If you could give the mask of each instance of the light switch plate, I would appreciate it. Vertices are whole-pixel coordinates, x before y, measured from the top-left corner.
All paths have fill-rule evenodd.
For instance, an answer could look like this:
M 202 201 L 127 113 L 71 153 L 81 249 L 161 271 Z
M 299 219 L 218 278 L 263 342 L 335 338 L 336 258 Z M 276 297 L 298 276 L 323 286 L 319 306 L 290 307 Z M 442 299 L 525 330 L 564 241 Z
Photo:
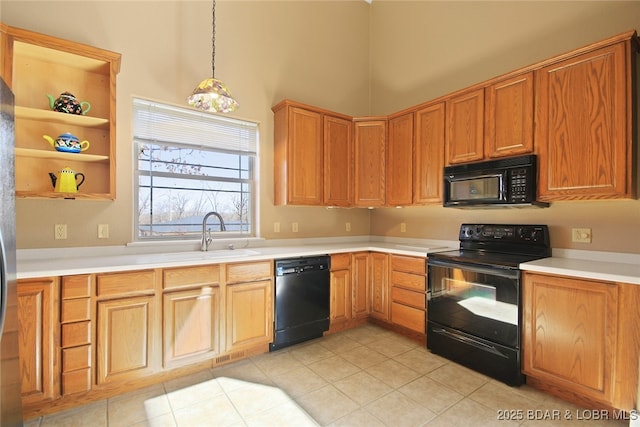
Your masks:
M 109 238 L 109 225 L 107 224 L 98 224 L 98 238 L 104 239 Z

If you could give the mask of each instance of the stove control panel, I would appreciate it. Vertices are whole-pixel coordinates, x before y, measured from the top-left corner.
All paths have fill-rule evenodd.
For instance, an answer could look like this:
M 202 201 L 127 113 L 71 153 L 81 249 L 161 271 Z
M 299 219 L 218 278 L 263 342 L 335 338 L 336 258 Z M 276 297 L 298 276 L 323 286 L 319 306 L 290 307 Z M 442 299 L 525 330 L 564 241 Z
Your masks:
M 546 225 L 515 225 L 511 224 L 507 225 L 491 224 L 462 224 L 460 229 L 459 238 L 461 242 L 465 241 L 478 242 L 494 242 L 499 241 L 513 243 L 529 243 L 545 245 L 549 245 L 549 240 L 548 229 Z

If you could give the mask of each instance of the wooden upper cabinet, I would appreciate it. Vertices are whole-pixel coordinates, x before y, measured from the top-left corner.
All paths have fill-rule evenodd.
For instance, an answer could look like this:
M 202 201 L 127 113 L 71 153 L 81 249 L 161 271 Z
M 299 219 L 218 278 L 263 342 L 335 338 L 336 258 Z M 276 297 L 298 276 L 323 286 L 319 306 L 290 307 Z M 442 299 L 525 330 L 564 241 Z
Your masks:
M 353 155 L 352 124 L 351 117 L 334 113 L 290 100 L 285 100 L 271 108 L 274 112 L 274 201 L 275 205 L 351 206 L 353 198 Z
M 533 92 L 534 84 L 533 71 L 492 84 L 485 89 L 485 124 L 484 147 L 484 157 L 488 159 L 521 154 L 533 152 L 533 125 L 534 109 Z
M 445 148 L 447 163 L 452 164 L 482 160 L 484 155 L 483 145 L 484 127 L 484 89 L 480 88 L 462 93 L 446 100 L 446 139 Z
M 351 207 L 353 203 L 353 136 L 353 125 L 351 120 L 338 117 L 325 115 L 324 120 L 324 193 L 323 204 L 329 206 Z
M 634 33 L 633 38 L 586 52 L 554 63 L 536 71 L 536 87 L 535 91 L 536 113 L 535 142 L 540 159 L 538 189 L 540 200 L 549 201 L 567 199 L 621 198 L 633 196 L 632 173 L 632 71 L 634 60 L 631 50 L 636 46 Z
M 3 55 L 0 73 L 15 94 L 15 167 L 16 197 L 99 199 L 116 199 L 115 161 L 116 151 L 116 77 L 120 68 L 120 54 L 79 43 L 0 24 L 1 47 Z M 63 167 L 69 167 L 75 171 L 85 174 L 87 178 L 76 194 L 55 192 L 48 173 L 57 174 Z M 91 107 L 82 115 L 52 111 L 47 95 L 57 98 L 65 91 L 72 93 L 78 101 L 87 101 Z M 90 147 L 80 153 L 57 152 L 42 136 L 47 134 L 54 139 L 67 131 L 82 140 L 90 141 Z
M 321 113 L 303 108 L 284 102 L 274 107 L 274 198 L 274 204 L 279 205 L 291 204 L 298 205 L 322 205 L 323 199 L 323 119 Z
M 445 105 L 443 101 L 435 104 L 422 107 L 415 112 L 414 151 L 413 204 L 442 203 L 442 178 L 444 163 L 445 129 Z
M 413 158 L 414 136 L 414 116 L 413 111 L 396 117 L 390 118 L 388 122 L 387 156 L 386 203 L 387 206 L 407 206 L 412 204 L 413 198 Z
M 381 207 L 385 205 L 386 150 L 387 122 L 386 118 L 368 118 L 354 121 L 355 173 L 355 196 L 354 205 L 360 207 Z

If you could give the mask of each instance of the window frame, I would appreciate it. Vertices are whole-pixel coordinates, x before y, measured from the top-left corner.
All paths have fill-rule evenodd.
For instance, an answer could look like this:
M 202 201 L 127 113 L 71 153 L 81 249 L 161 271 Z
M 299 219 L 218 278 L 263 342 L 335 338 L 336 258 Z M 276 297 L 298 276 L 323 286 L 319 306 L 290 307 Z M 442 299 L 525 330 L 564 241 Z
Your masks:
M 191 242 L 201 240 L 201 231 L 187 232 L 181 235 L 143 236 L 139 228 L 145 225 L 140 223 L 140 192 L 141 176 L 153 176 L 140 168 L 140 145 L 145 144 L 153 144 L 172 147 L 195 149 L 213 152 L 225 153 L 247 157 L 247 178 L 233 178 L 218 176 L 203 176 L 201 180 L 212 182 L 221 182 L 238 183 L 241 187 L 246 185 L 248 189 L 248 211 L 245 222 L 241 222 L 240 230 L 232 231 L 217 231 L 217 221 L 215 217 L 211 218 L 207 227 L 216 239 L 238 239 L 257 238 L 259 234 L 258 224 L 259 204 L 259 152 L 260 130 L 259 122 L 244 119 L 232 118 L 218 114 L 205 112 L 182 106 L 138 97 L 133 97 L 132 109 L 133 193 L 134 214 L 133 241 L 138 243 L 157 242 Z M 177 111 L 192 118 L 203 117 L 221 128 L 230 123 L 235 124 L 228 129 L 235 129 L 239 132 L 243 129 L 251 129 L 247 133 L 252 136 L 247 146 L 244 145 L 248 139 L 239 138 L 240 142 L 236 145 L 230 145 L 226 142 L 219 144 L 210 140 L 206 142 L 200 141 L 194 143 L 169 141 L 171 134 L 165 132 L 157 138 L 148 137 L 149 129 L 155 124 L 152 119 L 143 124 L 150 127 L 140 132 L 138 114 L 143 108 L 138 108 L 137 104 L 149 106 L 151 111 L 155 108 Z M 170 177 L 197 181 L 199 179 L 187 174 L 173 174 L 169 172 L 158 172 L 155 176 Z M 238 162 L 237 172 L 241 175 L 243 170 Z M 188 223 L 188 227 L 196 225 L 199 231 L 199 223 Z M 243 231 L 245 224 L 248 224 L 248 231 Z M 204 217 L 205 211 L 199 221 Z

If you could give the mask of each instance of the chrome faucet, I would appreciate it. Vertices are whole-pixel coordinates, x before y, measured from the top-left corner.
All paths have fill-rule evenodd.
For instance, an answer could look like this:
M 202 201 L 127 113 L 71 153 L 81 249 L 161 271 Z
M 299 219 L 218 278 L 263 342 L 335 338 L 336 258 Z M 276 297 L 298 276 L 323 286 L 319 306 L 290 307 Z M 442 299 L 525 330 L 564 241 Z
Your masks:
M 220 227 L 220 231 L 226 231 L 226 227 L 223 219 L 221 215 L 216 212 L 212 211 L 205 214 L 203 219 L 202 226 L 201 251 L 207 251 L 209 246 L 213 240 L 211 236 L 211 230 L 209 229 L 207 234 L 206 225 L 207 221 L 210 216 L 215 216 L 219 219 Z

